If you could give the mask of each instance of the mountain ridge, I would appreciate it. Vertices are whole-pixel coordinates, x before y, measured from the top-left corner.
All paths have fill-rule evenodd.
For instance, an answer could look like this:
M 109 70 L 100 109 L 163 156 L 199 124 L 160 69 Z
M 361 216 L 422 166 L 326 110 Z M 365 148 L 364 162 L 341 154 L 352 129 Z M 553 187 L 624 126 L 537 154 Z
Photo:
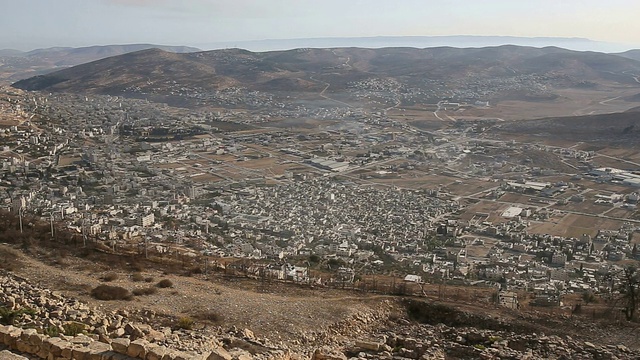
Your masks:
M 556 47 L 539 48 L 505 45 L 496 47 L 462 49 L 449 47 L 419 49 L 413 48 L 392 48 L 372 49 L 358 48 L 298 49 L 285 51 L 255 52 L 239 49 L 230 49 L 178 54 L 156 49 L 149 49 L 99 60 L 58 71 L 50 74 L 18 81 L 12 86 L 25 90 L 39 90 L 120 95 L 131 93 L 132 89 L 140 94 L 167 96 L 174 96 L 177 91 L 184 91 L 186 97 L 191 93 L 210 93 L 231 88 L 241 88 L 251 91 L 259 90 L 274 93 L 305 93 L 316 96 L 328 84 L 327 93 L 351 96 L 356 87 L 367 81 L 394 81 L 398 87 L 408 89 L 413 88 L 430 92 L 440 84 L 446 88 L 433 96 L 437 98 L 469 88 L 469 92 L 486 95 L 466 96 L 478 100 L 494 100 L 505 94 L 512 94 L 515 87 L 524 92 L 549 92 L 551 88 L 592 87 L 613 83 L 636 85 L 631 73 L 640 73 L 640 61 L 597 52 L 578 52 Z
M 627 45 L 593 40 L 585 38 L 569 37 L 529 37 L 507 36 L 459 35 L 444 35 L 440 36 L 383 36 L 361 37 L 329 37 L 286 39 L 266 39 L 258 40 L 218 42 L 198 45 L 206 49 L 220 49 L 232 47 L 239 47 L 255 51 L 289 50 L 287 49 L 312 47 L 317 48 L 350 47 L 380 48 L 385 47 L 415 47 L 419 48 L 449 46 L 454 47 L 481 47 L 507 45 L 532 46 L 536 47 L 555 46 L 581 51 L 621 52 L 632 48 Z
M 640 49 L 633 49 L 620 53 L 616 53 L 615 55 L 635 60 L 639 60 L 640 62 Z
M 69 67 L 131 52 L 152 48 L 157 48 L 178 53 L 184 53 L 200 51 L 200 49 L 183 46 L 169 46 L 149 44 L 125 44 L 123 45 L 116 45 L 94 46 L 77 48 L 67 47 L 56 47 L 32 50 L 28 52 L 24 52 L 9 49 L 5 50 L 0 50 L 0 79 L 5 78 L 12 82 L 18 80 L 30 77 L 36 75 L 40 75 L 63 68 Z

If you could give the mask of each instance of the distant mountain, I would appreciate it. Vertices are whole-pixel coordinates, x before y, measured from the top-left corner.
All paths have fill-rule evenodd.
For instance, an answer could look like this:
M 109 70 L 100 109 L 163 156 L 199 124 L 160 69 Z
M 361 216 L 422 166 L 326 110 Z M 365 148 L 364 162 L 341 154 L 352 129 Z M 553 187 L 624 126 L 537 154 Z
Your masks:
M 24 54 L 22 51 L 13 49 L 0 49 L 0 57 L 9 56 L 20 56 Z
M 553 46 L 578 51 L 619 52 L 629 49 L 627 45 L 603 42 L 582 38 L 536 37 L 490 36 L 470 36 L 458 35 L 456 36 L 390 36 L 368 37 L 332 38 L 271 39 L 251 41 L 223 42 L 203 44 L 199 47 L 207 49 L 241 48 L 253 51 L 263 51 L 286 50 L 300 48 L 326 48 L 349 47 L 375 48 L 394 47 L 412 47 L 419 48 L 442 47 L 477 48 L 510 45 L 537 47 L 546 47 Z
M 123 54 L 148 49 L 155 48 L 170 52 L 181 53 L 185 53 L 202 51 L 196 48 L 181 46 L 168 46 L 148 44 L 133 44 L 129 45 L 117 45 L 82 47 L 80 48 L 58 47 L 43 49 L 39 49 L 27 52 L 22 52 L 11 50 L 4 50 L 0 51 L 0 79 L 5 78 L 13 81 L 57 70 L 68 67 Z
M 76 48 L 69 48 L 59 47 L 43 49 L 38 49 L 25 53 L 24 56 L 32 58 L 39 58 L 46 59 L 58 66 L 72 66 L 105 58 L 148 49 L 154 48 L 169 52 L 178 53 L 184 53 L 197 52 L 202 50 L 196 48 L 183 46 L 168 46 L 148 44 L 129 44 L 127 45 L 118 45 L 96 46 Z
M 640 61 L 640 49 L 632 49 L 634 50 L 629 50 L 625 52 L 615 54 L 626 58 L 627 58 Z
M 377 93 L 385 97 L 402 96 L 408 106 L 418 99 L 460 98 L 467 100 L 497 101 L 503 99 L 551 100 L 557 97 L 552 89 L 569 88 L 597 88 L 614 82 L 627 85 L 637 84 L 630 73 L 640 72 L 640 62 L 618 56 L 592 52 L 577 52 L 555 47 L 537 48 L 514 46 L 463 49 L 446 47 L 422 49 L 404 48 L 365 49 L 359 48 L 308 49 L 257 53 L 236 49 L 180 54 L 151 49 L 108 58 L 17 82 L 13 86 L 21 89 L 106 94 L 143 97 L 157 97 L 169 101 L 173 100 L 198 102 L 217 96 L 217 92 L 259 91 L 283 96 L 318 97 L 321 91 L 354 101 L 367 101 L 367 93 Z

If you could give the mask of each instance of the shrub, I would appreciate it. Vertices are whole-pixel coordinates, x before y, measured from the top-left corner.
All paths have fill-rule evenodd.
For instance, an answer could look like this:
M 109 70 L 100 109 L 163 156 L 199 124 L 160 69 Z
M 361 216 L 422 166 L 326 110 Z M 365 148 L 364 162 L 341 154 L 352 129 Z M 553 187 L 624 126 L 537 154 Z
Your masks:
M 209 311 L 195 315 L 198 320 L 209 322 L 214 324 L 218 324 L 223 322 L 224 319 L 222 315 L 216 312 L 212 311 Z
M 150 283 L 154 281 L 154 278 L 152 277 L 146 277 L 144 280 L 145 282 Z
M 157 283 L 157 287 L 162 288 L 168 288 L 173 287 L 173 284 L 171 280 L 167 279 L 163 279 Z
M 13 325 L 18 318 L 25 314 L 32 315 L 36 314 L 34 310 L 28 308 L 24 308 L 16 310 L 11 310 L 5 307 L 0 307 L 0 324 L 5 325 Z
M 198 274 L 202 274 L 203 272 L 201 268 L 201 267 L 196 265 L 192 267 L 187 270 L 187 276 L 190 276 Z
M 592 290 L 588 290 L 582 293 L 582 299 L 585 303 L 586 304 L 593 303 L 597 302 L 597 299 L 595 295 Z
M 115 273 L 111 272 L 106 274 L 102 277 L 102 279 L 103 281 L 108 282 L 114 281 L 118 279 L 118 275 Z
M 43 329 L 43 334 L 50 337 L 58 337 L 60 333 L 59 328 L 56 326 L 51 325 Z
M 179 318 L 176 324 L 176 327 L 180 329 L 190 330 L 192 329 L 194 325 L 194 321 L 192 318 L 188 317 L 182 317 L 180 318 Z
M 65 336 L 76 336 L 79 334 L 83 333 L 85 330 L 85 325 L 82 323 L 74 322 L 70 322 L 63 325 L 63 332 Z
M 135 273 L 131 275 L 131 280 L 135 282 L 140 282 L 144 280 L 144 278 L 142 274 L 138 272 Z
M 133 289 L 133 295 L 138 296 L 152 295 L 157 293 L 157 288 L 153 287 L 149 287 L 145 288 Z
M 126 289 L 121 287 L 116 286 L 104 285 L 104 284 L 98 286 L 91 291 L 91 296 L 99 300 L 108 300 L 106 301 L 115 300 L 129 300 L 132 298 L 132 294 Z
M 144 267 L 140 262 L 136 261 L 135 261 L 131 263 L 131 269 L 132 269 L 136 272 L 140 272 L 144 271 Z

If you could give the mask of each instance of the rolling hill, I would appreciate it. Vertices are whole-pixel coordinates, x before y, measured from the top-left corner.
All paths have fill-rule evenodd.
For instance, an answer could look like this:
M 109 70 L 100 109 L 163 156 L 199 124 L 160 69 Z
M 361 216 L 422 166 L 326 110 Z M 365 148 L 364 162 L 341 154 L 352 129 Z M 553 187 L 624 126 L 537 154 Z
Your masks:
M 42 49 L 38 49 L 27 52 L 23 52 L 9 49 L 5 50 L 0 50 L 0 79 L 4 78 L 14 81 L 77 65 L 110 57 L 147 49 L 156 48 L 175 53 L 185 53 L 201 51 L 196 48 L 180 46 L 167 46 L 148 44 L 129 44 L 127 45 L 117 45 L 95 46 L 77 48 L 65 47 L 58 47 Z
M 237 47 L 253 51 L 266 51 L 285 50 L 299 48 L 329 48 L 352 47 L 373 48 L 396 47 L 413 47 L 417 48 L 440 47 L 445 46 L 463 48 L 477 48 L 493 46 L 512 45 L 536 47 L 556 46 L 572 50 L 585 51 L 618 52 L 629 47 L 620 44 L 597 41 L 583 38 L 496 36 L 446 35 L 444 36 L 390 36 L 356 37 L 303 38 L 291 39 L 274 39 L 246 41 L 223 42 L 203 44 L 199 47 L 210 49 L 221 49 Z
M 616 55 L 627 58 L 640 61 L 640 49 L 633 49 L 635 50 L 630 50 L 625 52 L 619 53 L 616 54 Z
M 11 49 L 0 49 L 0 57 L 11 56 L 23 56 L 25 53 L 19 50 Z
M 197 48 L 182 46 L 168 46 L 148 44 L 129 44 L 125 45 L 115 45 L 97 46 L 74 48 L 69 47 L 57 48 L 37 49 L 23 54 L 24 57 L 46 59 L 57 66 L 71 66 L 89 62 L 105 58 L 143 50 L 154 48 L 169 52 L 178 53 L 187 53 L 201 51 Z
M 375 93 L 380 96 L 408 98 L 408 94 L 430 98 L 452 98 L 495 101 L 515 93 L 553 99 L 553 90 L 563 88 L 594 88 L 605 90 L 610 86 L 633 86 L 637 83 L 630 73 L 640 72 L 640 62 L 614 55 L 592 52 L 577 52 L 555 47 L 536 48 L 508 45 L 496 47 L 466 49 L 445 47 L 421 49 L 411 48 L 390 48 L 374 49 L 352 48 L 326 49 L 303 49 L 257 53 L 244 50 L 232 49 L 180 54 L 154 49 L 144 50 L 104 59 L 16 82 L 13 86 L 25 90 L 37 90 L 134 96 L 189 97 L 195 94 L 199 97 L 225 90 L 260 91 L 283 96 L 292 94 L 313 96 L 324 90 L 329 94 L 353 99 L 364 92 Z
M 545 118 L 541 119 L 515 121 L 506 123 L 496 127 L 494 131 L 503 135 L 511 135 L 532 134 L 549 139 L 557 139 L 614 145 L 630 145 L 637 144 L 640 140 L 640 106 L 624 112 L 616 113 L 579 116 Z

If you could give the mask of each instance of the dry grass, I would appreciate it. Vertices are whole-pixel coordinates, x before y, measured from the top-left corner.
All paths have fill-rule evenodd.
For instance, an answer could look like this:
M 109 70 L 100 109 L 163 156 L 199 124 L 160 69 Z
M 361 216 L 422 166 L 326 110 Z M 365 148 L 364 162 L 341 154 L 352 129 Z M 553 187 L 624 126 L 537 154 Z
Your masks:
M 206 312 L 202 312 L 195 315 L 195 318 L 201 321 L 202 321 L 213 324 L 220 324 L 224 322 L 224 318 L 220 313 L 212 311 L 204 311 Z
M 23 265 L 22 261 L 20 260 L 21 256 L 20 252 L 5 245 L 1 245 L 0 248 L 0 268 L 9 271 L 13 271 L 18 269 L 22 267 Z

